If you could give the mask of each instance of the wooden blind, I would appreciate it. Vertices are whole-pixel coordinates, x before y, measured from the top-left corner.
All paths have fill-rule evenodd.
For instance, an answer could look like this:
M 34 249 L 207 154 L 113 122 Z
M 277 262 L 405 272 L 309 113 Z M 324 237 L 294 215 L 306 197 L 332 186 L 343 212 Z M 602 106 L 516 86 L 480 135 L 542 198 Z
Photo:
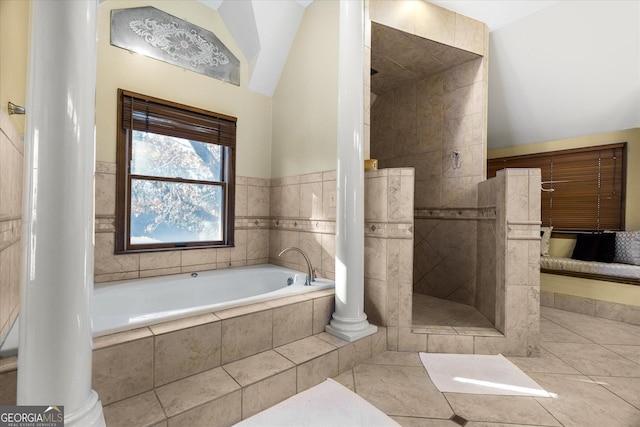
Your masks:
M 166 135 L 191 140 L 212 143 L 235 148 L 236 132 L 236 118 L 222 115 L 175 103 L 119 89 L 119 98 L 122 104 L 120 122 L 123 129 L 130 129 Z
M 555 231 L 581 231 L 624 230 L 625 175 L 626 159 L 626 143 L 613 144 L 591 147 L 493 159 L 488 159 L 488 178 L 493 177 L 498 170 L 505 168 L 541 168 L 543 189 L 541 196 L 541 219 L 544 226 L 553 226 Z

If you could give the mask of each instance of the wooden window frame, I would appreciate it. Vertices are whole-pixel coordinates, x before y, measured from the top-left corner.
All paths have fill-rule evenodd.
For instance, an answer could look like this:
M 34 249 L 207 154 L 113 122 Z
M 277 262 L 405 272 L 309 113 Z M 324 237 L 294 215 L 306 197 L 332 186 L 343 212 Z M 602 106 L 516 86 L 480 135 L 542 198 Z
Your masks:
M 615 231 L 625 229 L 625 217 L 627 142 L 618 143 L 497 158 L 487 160 L 487 178 L 495 176 L 496 171 L 505 168 L 541 168 L 543 184 L 541 214 L 542 226 L 554 226 L 554 233 L 568 233 L 610 230 Z M 580 203 L 581 198 L 590 200 L 582 205 L 587 207 L 584 214 L 579 218 L 570 218 L 576 211 L 575 206 Z M 554 194 L 557 202 L 554 210 Z
M 203 248 L 234 247 L 235 195 L 236 131 L 237 118 L 129 91 L 118 89 L 117 123 L 116 215 L 115 254 Z M 221 180 L 216 182 L 207 181 L 205 184 L 222 188 L 222 239 L 218 241 L 206 241 L 134 244 L 130 243 L 131 217 L 131 179 L 149 179 L 161 181 L 201 184 L 197 181 L 182 179 L 178 177 L 168 178 L 138 176 L 130 173 L 130 165 L 132 157 L 132 135 L 134 130 L 148 132 L 222 146 L 224 151 L 221 169 Z

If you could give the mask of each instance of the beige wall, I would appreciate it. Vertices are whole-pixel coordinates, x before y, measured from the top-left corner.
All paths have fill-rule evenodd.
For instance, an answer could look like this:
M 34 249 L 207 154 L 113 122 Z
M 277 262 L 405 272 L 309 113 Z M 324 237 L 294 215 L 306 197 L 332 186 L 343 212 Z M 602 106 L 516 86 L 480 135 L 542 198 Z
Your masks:
M 4 340 L 19 312 L 20 304 L 19 291 L 20 269 L 22 254 L 21 241 L 22 219 L 22 183 L 24 150 L 23 137 L 25 130 L 25 115 L 8 115 L 7 105 L 9 101 L 21 106 L 26 105 L 26 90 L 29 32 L 30 1 L 2 0 L 0 4 L 0 344 Z
M 278 85 L 273 97 L 273 146 L 271 155 L 272 177 L 276 178 L 336 169 L 337 147 L 337 71 L 338 49 L 338 1 L 315 1 L 306 9 Z
M 171 1 L 111 1 L 100 4 L 98 18 L 98 61 L 96 101 L 97 161 L 114 162 L 116 153 L 116 139 L 117 89 L 121 88 L 209 110 L 238 118 L 237 143 L 237 175 L 270 179 L 271 173 L 271 99 L 248 89 L 248 63 L 216 11 L 195 0 Z M 110 45 L 110 10 L 116 8 L 140 7 L 150 5 L 213 32 L 241 61 L 241 86 L 237 86 L 137 54 Z
M 499 149 L 488 150 L 488 159 L 494 158 L 551 151 L 609 144 L 620 142 L 627 142 L 627 169 L 625 221 L 627 230 L 640 230 L 640 191 L 637 190 L 640 185 L 640 128 L 619 131 L 601 134 L 590 135 L 559 140 L 548 141 Z M 561 250 L 566 249 L 566 244 L 559 243 L 557 247 Z
M 26 90 L 29 38 L 30 1 L 22 0 L 1 0 L 0 5 L 0 108 L 6 113 L 8 101 L 20 106 L 26 106 Z M 19 135 L 23 135 L 25 131 L 25 115 L 12 115 L 10 119 Z

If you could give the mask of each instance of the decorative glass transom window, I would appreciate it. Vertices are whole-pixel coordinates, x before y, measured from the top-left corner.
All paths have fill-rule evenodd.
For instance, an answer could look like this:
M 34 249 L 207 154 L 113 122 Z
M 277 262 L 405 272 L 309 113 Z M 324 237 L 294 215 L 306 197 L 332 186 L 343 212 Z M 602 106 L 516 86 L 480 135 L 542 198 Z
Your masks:
M 236 118 L 231 117 L 119 89 L 118 94 L 117 179 L 116 214 L 116 253 L 203 247 L 233 246 Z

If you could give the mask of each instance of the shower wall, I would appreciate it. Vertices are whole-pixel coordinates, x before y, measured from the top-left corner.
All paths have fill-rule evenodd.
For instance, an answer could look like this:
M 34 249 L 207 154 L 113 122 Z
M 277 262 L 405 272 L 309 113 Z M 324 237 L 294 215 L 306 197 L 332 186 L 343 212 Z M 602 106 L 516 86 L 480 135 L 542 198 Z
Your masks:
M 3 108 L 0 112 L 0 343 L 3 342 L 19 312 L 20 306 L 19 284 L 20 280 L 20 268 L 22 255 L 21 240 L 22 214 L 22 185 L 23 153 L 24 145 L 16 127 Z
M 477 184 L 484 179 L 485 148 L 486 92 L 485 58 L 480 57 L 436 74 L 413 81 L 378 95 L 371 112 L 371 152 L 382 168 L 415 167 L 415 228 L 413 286 L 414 292 L 472 305 L 475 301 L 477 258 Z

